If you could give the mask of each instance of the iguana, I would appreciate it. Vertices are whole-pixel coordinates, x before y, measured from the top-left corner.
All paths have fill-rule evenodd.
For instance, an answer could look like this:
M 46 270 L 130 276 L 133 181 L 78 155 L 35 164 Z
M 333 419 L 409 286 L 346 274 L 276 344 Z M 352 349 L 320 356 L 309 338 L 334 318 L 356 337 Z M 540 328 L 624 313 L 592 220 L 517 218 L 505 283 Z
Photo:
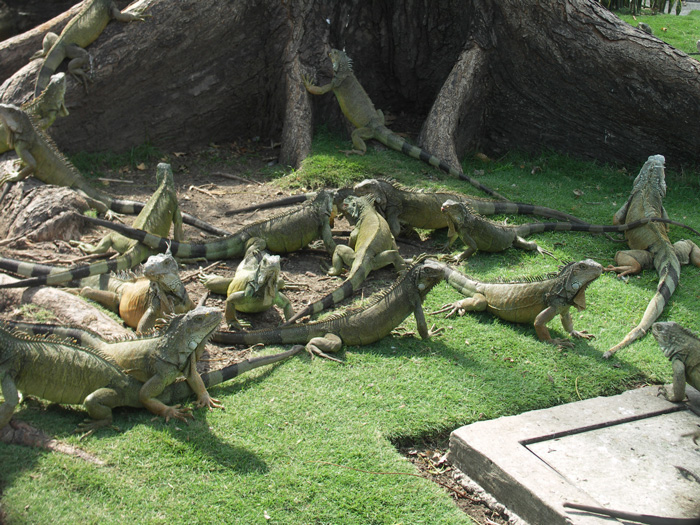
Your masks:
M 245 332 L 216 332 L 213 341 L 229 344 L 280 344 L 303 343 L 310 353 L 328 357 L 326 352 L 338 352 L 342 345 L 364 345 L 373 343 L 388 335 L 408 316 L 413 312 L 419 334 L 424 340 L 439 332 L 428 328 L 422 308 L 422 302 L 431 289 L 444 278 L 443 266 L 432 260 L 420 257 L 387 289 L 370 297 L 363 306 L 347 310 L 342 313 L 329 316 L 325 320 L 264 330 Z
M 623 340 L 604 353 L 603 358 L 609 358 L 617 351 L 644 336 L 654 322 L 660 315 L 678 283 L 681 265 L 691 263 L 700 268 L 700 248 L 690 240 L 681 240 L 671 245 L 667 232 L 668 228 L 665 224 L 651 223 L 624 233 L 631 250 L 619 251 L 615 256 L 616 266 L 609 266 L 604 270 L 618 272 L 620 276 L 639 273 L 644 269 L 654 267 L 659 275 L 657 289 L 646 309 L 639 324 L 626 335 Z M 666 159 L 661 155 L 651 155 L 640 171 L 634 182 L 632 191 L 627 201 L 615 214 L 613 220 L 613 224 L 627 224 L 646 217 L 656 217 L 669 218 L 662 204 L 666 193 L 664 164 Z
M 325 249 L 332 254 L 336 246 L 331 234 L 330 221 L 333 205 L 333 196 L 331 192 L 320 191 L 314 200 L 294 209 L 243 227 L 237 232 L 230 236 L 201 243 L 182 243 L 120 224 L 91 217 L 84 217 L 85 221 L 108 228 L 160 252 L 166 252 L 169 248 L 174 257 L 181 258 L 205 258 L 210 260 L 229 259 L 243 256 L 247 242 L 253 238 L 259 238 L 265 241 L 264 248 L 273 253 L 287 253 L 301 249 L 320 236 L 323 241 Z
M 0 123 L 9 133 L 9 144 L 25 165 L 20 171 L 0 176 L 0 185 L 21 180 L 31 175 L 47 184 L 70 187 L 81 193 L 94 208 L 103 214 L 109 210 L 120 213 L 133 214 L 142 212 L 145 204 L 135 201 L 116 199 L 92 187 L 83 177 L 75 167 L 58 149 L 51 138 L 38 128 L 30 115 L 13 105 L 0 104 Z M 219 235 L 224 235 L 229 233 L 187 214 L 183 214 L 183 221 L 206 231 Z
M 30 60 L 45 58 L 38 73 L 35 86 L 35 96 L 39 95 L 46 86 L 58 67 L 65 58 L 71 59 L 68 65 L 68 72 L 81 80 L 86 87 L 87 75 L 82 68 L 88 63 L 89 55 L 85 48 L 97 39 L 111 19 L 126 23 L 133 21 L 142 21 L 150 15 L 144 15 L 142 10 L 137 10 L 132 13 L 121 13 L 112 0 L 85 0 L 82 8 L 66 25 L 60 35 L 50 32 L 45 35 L 42 44 L 42 49 L 32 56 Z
M 39 276 L 10 283 L 1 284 L 0 288 L 63 284 L 79 278 L 132 268 L 154 253 L 149 247 L 110 231 L 95 248 L 81 242 L 80 247 L 91 253 L 105 253 L 110 247 L 123 254 L 117 258 L 69 269 L 55 268 L 27 263 L 17 264 L 15 260 L 0 258 L 0 268 L 22 275 Z M 159 235 L 168 235 L 172 223 L 176 240 L 182 238 L 182 221 L 178 206 L 170 164 L 161 163 L 157 165 L 156 176 L 158 187 L 134 222 L 134 226 Z M 47 268 L 52 268 L 47 275 Z
M 18 391 L 60 403 L 71 404 L 84 403 L 92 421 L 79 426 L 81 430 L 91 431 L 112 423 L 112 408 L 119 406 L 144 407 L 167 420 L 174 418 L 184 421 L 192 416 L 188 408 L 167 405 L 156 398 L 179 377 L 184 376 L 190 387 L 198 395 L 198 406 L 220 407 L 219 401 L 210 397 L 196 369 L 196 362 L 210 336 L 220 324 L 222 314 L 213 308 L 199 307 L 190 312 L 172 317 L 166 328 L 154 335 L 110 343 L 99 349 L 74 344 L 61 339 L 43 338 L 9 330 L 6 325 L 0 325 L 0 383 L 5 401 L 0 407 L 0 428 L 7 424 L 18 402 Z
M 323 86 L 315 86 L 307 76 L 303 77 L 304 86 L 311 94 L 322 95 L 331 91 L 336 95 L 342 112 L 355 128 L 351 136 L 354 149 L 346 152 L 364 155 L 366 151 L 365 140 L 376 139 L 388 147 L 429 164 L 470 183 L 474 187 L 498 199 L 508 200 L 497 192 L 487 187 L 461 171 L 453 168 L 443 161 L 423 150 L 410 144 L 404 139 L 390 130 L 385 125 L 384 115 L 380 110 L 376 110 L 370 98 L 353 73 L 351 59 L 342 50 L 332 49 L 329 54 L 333 68 L 333 77 L 330 83 Z
M 467 203 L 448 200 L 443 203 L 442 210 L 448 222 L 448 248 L 459 237 L 467 247 L 465 251 L 455 258 L 456 262 L 464 260 L 477 251 L 494 252 L 503 251 L 511 247 L 526 250 L 536 250 L 541 253 L 550 254 L 538 246 L 535 242 L 527 241 L 523 238 L 535 233 L 553 231 L 570 231 L 596 233 L 613 232 L 624 232 L 654 222 L 670 223 L 690 229 L 700 236 L 700 233 L 681 223 L 658 217 L 646 217 L 626 224 L 612 225 L 599 225 L 584 223 L 558 222 L 540 223 L 530 223 L 514 225 L 499 223 L 486 218 L 476 213 Z
M 663 517 L 605 508 L 568 502 L 563 503 L 564 507 L 596 514 L 608 516 L 629 522 L 641 523 L 648 525 L 698 525 L 698 518 L 685 518 Z
M 284 323 L 289 325 L 299 318 L 317 313 L 352 295 L 366 279 L 370 272 L 391 264 L 398 270 L 404 269 L 405 264 L 399 253 L 393 236 L 386 221 L 375 209 L 372 196 L 355 197 L 351 196 L 344 200 L 344 214 L 349 215 L 355 226 L 350 236 L 348 246 L 337 245 L 332 257 L 332 268 L 328 271 L 328 275 L 335 276 L 340 275 L 345 264 L 350 267 L 347 277 L 341 285 L 332 292 L 298 312 Z
M 517 323 L 533 323 L 538 337 L 541 341 L 559 346 L 573 347 L 573 343 L 565 339 L 552 339 L 546 324 L 556 316 L 560 316 L 563 328 L 573 337 L 591 339 L 593 335 L 574 330 L 570 309 L 572 305 L 581 311 L 586 308 L 585 294 L 586 288 L 602 274 L 602 266 L 590 258 L 582 261 L 568 263 L 558 273 L 540 277 L 500 282 L 481 282 L 464 275 L 446 265 L 442 265 L 447 283 L 467 298 L 445 305 L 430 315 L 447 312 L 447 317 L 471 311 L 486 311 L 504 320 Z
M 286 286 L 280 275 L 281 268 L 279 255 L 271 255 L 265 252 L 260 248 L 265 242 L 259 238 L 249 239 L 244 258 L 238 266 L 232 278 L 222 277 L 212 274 L 202 274 L 200 280 L 207 289 L 215 293 L 226 295 L 225 318 L 229 326 L 241 330 L 242 326 L 236 315 L 236 310 L 246 313 L 256 313 L 266 311 L 274 304 L 283 309 L 285 320 L 293 315 L 293 308 L 290 301 L 281 291 Z
M 58 116 L 67 116 L 69 113 L 65 105 L 64 99 L 66 87 L 65 73 L 59 73 L 52 76 L 49 83 L 39 96 L 27 102 L 20 108 L 33 118 L 35 126 L 44 131 L 50 127 Z M 5 152 L 11 149 L 9 132 L 0 120 L 0 154 Z
M 700 391 L 700 338 L 689 330 L 674 322 L 657 322 L 652 325 L 651 331 L 666 357 L 671 361 L 673 372 L 673 382 L 672 393 L 663 392 L 670 401 L 677 402 L 682 401 L 685 396 L 685 386 L 686 382 Z

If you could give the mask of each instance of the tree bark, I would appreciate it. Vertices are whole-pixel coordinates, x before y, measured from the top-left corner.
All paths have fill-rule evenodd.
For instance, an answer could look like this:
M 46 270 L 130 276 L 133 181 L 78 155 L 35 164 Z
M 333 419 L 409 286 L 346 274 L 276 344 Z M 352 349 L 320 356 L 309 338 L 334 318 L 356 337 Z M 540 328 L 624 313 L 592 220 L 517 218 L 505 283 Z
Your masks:
M 316 0 L 285 2 L 243 0 L 233 3 L 210 0 L 148 0 L 148 21 L 125 24 L 112 22 L 88 49 L 94 60 L 94 80 L 86 94 L 77 82 L 70 80 L 67 102 L 71 115 L 54 123 L 52 134 L 63 151 L 122 151 L 148 140 L 166 151 L 257 136 L 281 141 L 280 161 L 295 167 L 309 152 L 313 125 L 323 122 L 338 130 L 346 127 L 333 96 L 311 97 L 302 88 L 301 75 L 315 75 L 324 83 L 332 75 L 327 53 L 331 47 L 344 48 L 353 59 L 356 75 L 380 110 L 426 118 L 419 138 L 424 148 L 452 162 L 474 148 L 495 156 L 512 149 L 535 151 L 545 148 L 602 161 L 639 162 L 656 153 L 665 155 L 669 164 L 697 163 L 700 147 L 700 68 L 697 60 L 626 24 L 592 0 L 402 0 L 327 2 Z M 24 102 L 32 88 L 38 63 L 21 68 L 0 87 L 0 101 Z M 17 47 L 34 35 L 15 36 Z M 37 43 L 23 56 L 25 61 L 38 47 Z

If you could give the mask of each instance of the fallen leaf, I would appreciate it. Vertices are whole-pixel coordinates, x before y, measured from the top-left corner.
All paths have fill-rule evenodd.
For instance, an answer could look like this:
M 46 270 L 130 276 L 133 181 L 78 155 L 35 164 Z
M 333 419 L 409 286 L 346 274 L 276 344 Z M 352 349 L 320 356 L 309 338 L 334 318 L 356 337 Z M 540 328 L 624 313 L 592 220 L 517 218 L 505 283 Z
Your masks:
M 271 518 L 271 517 L 266 510 L 265 512 L 264 510 L 264 517 L 266 520 L 270 520 Z
M 178 158 L 186 155 L 186 152 L 174 152 L 175 157 L 179 157 Z
M 137 171 L 138 170 L 143 171 L 147 169 L 145 163 L 141 163 L 136 166 Z

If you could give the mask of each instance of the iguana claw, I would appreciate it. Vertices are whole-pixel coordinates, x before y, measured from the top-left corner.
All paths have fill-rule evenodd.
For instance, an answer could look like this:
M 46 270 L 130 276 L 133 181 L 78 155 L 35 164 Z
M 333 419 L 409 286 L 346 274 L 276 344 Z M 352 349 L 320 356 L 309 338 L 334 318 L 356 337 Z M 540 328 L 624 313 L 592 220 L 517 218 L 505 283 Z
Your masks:
M 444 305 L 439 309 L 435 311 L 429 313 L 428 315 L 434 315 L 449 311 L 445 317 L 448 318 L 455 316 L 457 314 L 462 316 L 466 313 L 465 309 L 460 307 L 460 301 L 457 301 L 453 303 L 448 303 Z
M 574 347 L 574 343 L 567 339 L 561 338 L 553 338 L 553 339 L 544 342 L 554 345 L 558 348 L 572 348 Z
M 570 334 L 572 337 L 581 338 L 589 340 L 594 338 L 597 337 L 593 334 L 589 334 L 586 330 L 581 331 L 573 330 Z
M 182 421 L 187 423 L 187 418 L 195 419 L 191 412 L 191 408 L 188 407 L 182 408 L 179 407 L 183 406 L 179 404 L 174 406 L 167 408 L 162 415 L 165 419 L 166 423 L 170 420 L 171 417 Z

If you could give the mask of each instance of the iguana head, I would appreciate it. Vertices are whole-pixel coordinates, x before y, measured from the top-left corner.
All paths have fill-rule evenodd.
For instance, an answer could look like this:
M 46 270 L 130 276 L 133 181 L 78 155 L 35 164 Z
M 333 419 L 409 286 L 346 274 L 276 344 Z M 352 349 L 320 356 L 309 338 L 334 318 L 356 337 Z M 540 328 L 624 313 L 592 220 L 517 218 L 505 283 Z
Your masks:
M 577 309 L 582 310 L 586 308 L 585 295 L 585 291 L 589 284 L 596 280 L 602 273 L 602 266 L 591 259 L 587 259 L 582 261 L 569 263 L 560 271 L 559 277 L 562 281 L 560 286 L 557 290 L 553 290 L 553 293 L 557 293 L 567 304 L 573 304 Z
M 265 292 L 266 288 L 272 294 L 276 293 L 276 288 L 281 268 L 279 255 L 272 255 L 265 253 L 257 266 L 253 279 L 247 283 L 244 293 L 246 297 L 251 297 L 257 295 L 261 292 Z
M 164 347 L 171 349 L 176 349 L 177 355 L 170 355 L 170 359 L 177 359 L 178 368 L 183 371 L 194 354 L 195 360 L 200 357 L 208 340 L 219 326 L 223 318 L 222 312 L 217 308 L 199 306 L 184 314 L 174 315 L 169 318 L 169 323 L 162 333 Z
M 663 198 L 666 194 L 665 171 L 664 169 L 665 159 L 662 155 L 651 155 L 644 164 L 634 182 L 633 186 L 632 193 L 638 192 L 644 188 L 651 188 L 659 194 Z
M 156 180 L 159 186 L 163 184 L 170 186 L 174 186 L 173 174 L 172 169 L 170 164 L 166 163 L 158 163 L 156 171 Z
M 413 265 L 406 271 L 409 273 L 415 273 L 415 284 L 423 300 L 431 290 L 440 282 L 445 279 L 445 266 L 442 264 L 432 259 L 428 259 L 424 254 L 415 259 Z
M 328 53 L 332 63 L 334 75 L 337 78 L 341 78 L 352 73 L 352 60 L 347 56 L 345 52 L 337 49 L 333 49 Z
M 67 116 L 69 113 L 65 105 L 66 79 L 65 73 L 58 73 L 51 76 L 50 82 L 42 92 L 38 98 L 47 101 L 51 101 L 54 105 L 57 101 L 60 104 L 58 112 L 58 116 Z
M 664 354 L 667 358 L 672 359 L 675 355 L 687 353 L 688 342 L 695 340 L 699 338 L 692 332 L 677 323 L 668 321 L 669 322 L 657 322 L 652 325 L 651 330 L 654 337 L 661 348 Z
M 358 196 L 371 195 L 375 198 L 375 205 L 384 209 L 388 201 L 388 193 L 394 189 L 390 182 L 378 179 L 366 179 L 361 182 L 356 184 L 353 188 L 354 194 Z
M 187 293 L 184 285 L 179 277 L 178 266 L 176 261 L 169 251 L 164 254 L 158 254 L 150 256 L 142 266 L 142 274 L 150 280 L 160 283 L 171 293 L 183 301 L 187 301 Z
M 441 206 L 441 212 L 451 221 L 456 224 L 465 225 L 476 217 L 476 214 L 473 209 L 463 202 L 459 202 L 448 198 Z
M 365 209 L 374 205 L 374 195 L 364 195 L 359 197 L 354 195 L 350 195 L 343 200 L 343 213 L 351 223 L 357 222 Z

